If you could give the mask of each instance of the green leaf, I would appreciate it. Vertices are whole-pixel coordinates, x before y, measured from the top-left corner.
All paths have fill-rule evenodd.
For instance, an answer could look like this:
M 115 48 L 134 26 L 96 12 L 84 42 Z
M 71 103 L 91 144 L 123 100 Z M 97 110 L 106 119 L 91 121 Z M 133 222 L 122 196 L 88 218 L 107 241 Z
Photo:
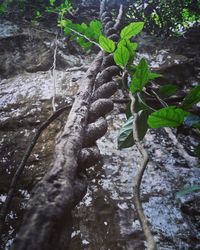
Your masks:
M 120 34 L 120 36 L 123 40 L 124 38 L 128 39 L 136 35 L 141 32 L 142 28 L 143 30 L 144 22 L 133 22 L 135 23 L 131 23 L 127 26 L 123 28 Z
M 55 2 L 55 0 L 49 0 L 50 5 L 53 6 Z
M 131 116 L 125 123 L 120 130 L 120 132 L 118 138 L 118 147 L 119 149 L 126 148 L 130 147 L 134 145 L 133 134 L 133 116 Z M 148 129 L 148 127 L 147 120 L 149 115 L 149 111 L 145 110 L 139 111 L 137 119 L 136 124 L 137 127 L 139 140 L 142 140 L 144 137 Z
M 131 41 L 128 39 L 124 39 L 122 40 L 118 43 L 118 47 L 121 46 L 123 46 L 127 48 L 129 52 L 130 56 L 129 61 L 131 64 L 135 56 L 135 52 L 138 46 L 138 44 L 136 43 L 129 42 Z
M 154 79 L 162 77 L 162 75 L 157 73 L 149 72 L 149 77 L 148 75 L 149 79 L 150 80 L 154 80 Z
M 187 94 L 188 95 L 184 98 L 183 103 L 183 108 L 186 109 L 186 110 L 191 108 L 191 107 L 199 102 L 200 102 L 200 85 L 199 85 L 195 87 Z
M 3 2 L 1 5 L 0 3 L 0 14 L 2 14 L 6 12 L 6 8 L 7 8 Z
M 170 84 L 166 84 L 168 85 L 161 86 L 159 90 L 160 94 L 164 96 L 170 96 L 176 94 L 176 93 L 178 89 L 176 85 Z
M 64 20 L 63 18 L 60 22 L 60 26 L 64 28 L 65 27 L 67 27 L 71 25 L 72 23 L 72 21 L 68 19 Z
M 38 19 L 42 17 L 42 16 L 41 12 L 37 10 L 35 13 L 35 18 Z
M 92 40 L 95 39 L 95 35 L 93 31 L 89 28 L 87 28 L 84 32 L 83 30 L 84 35 L 88 38 Z
M 188 126 L 189 127 L 200 127 L 200 117 L 196 115 L 190 114 L 186 117 L 185 116 L 184 124 Z
M 76 38 L 76 40 L 80 46 L 84 48 L 85 50 L 89 50 L 91 48 L 92 44 L 92 43 L 89 42 L 84 38 L 80 36 Z
M 101 35 L 99 38 L 99 44 L 106 52 L 111 53 L 115 50 L 115 44 L 111 39 L 107 38 L 106 37 Z
M 171 127 L 176 127 L 180 126 L 183 122 L 186 115 L 187 117 L 188 113 L 189 112 L 184 111 L 183 109 L 177 108 L 175 106 L 172 106 L 164 108 L 152 113 L 149 117 L 148 119 L 148 123 L 151 128 Z
M 131 116 L 125 123 L 120 130 L 118 138 L 118 147 L 119 149 L 126 148 L 130 147 L 134 145 L 133 134 L 133 116 Z
M 121 45 L 120 46 L 119 45 L 114 53 L 114 60 L 117 65 L 124 67 L 126 66 L 129 60 L 130 56 L 128 49 L 125 46 Z
M 136 69 L 136 71 L 134 75 L 130 85 L 130 89 L 131 93 L 134 93 L 138 91 L 142 91 L 143 88 L 147 83 L 149 79 L 148 77 L 149 75 L 148 65 L 145 59 L 143 58 L 142 58 Z
M 83 22 L 84 23 L 81 23 L 82 30 L 84 31 L 88 28 L 87 24 Z
M 177 193 L 177 195 L 178 197 L 183 196 L 184 196 L 193 192 L 198 191 L 200 190 L 200 185 L 192 185 L 194 186 L 189 186 L 183 189 Z
M 147 122 L 150 112 L 147 110 L 141 110 L 138 114 L 137 121 L 136 119 L 136 124 L 138 132 L 138 136 L 140 140 L 142 140 L 146 134 L 147 131 L 149 127 Z
M 102 28 L 103 30 L 102 23 L 100 21 L 96 20 L 92 20 L 90 23 L 90 28 L 92 31 L 94 35 L 95 40 L 98 41 L 100 36 L 101 34 L 102 36 Z

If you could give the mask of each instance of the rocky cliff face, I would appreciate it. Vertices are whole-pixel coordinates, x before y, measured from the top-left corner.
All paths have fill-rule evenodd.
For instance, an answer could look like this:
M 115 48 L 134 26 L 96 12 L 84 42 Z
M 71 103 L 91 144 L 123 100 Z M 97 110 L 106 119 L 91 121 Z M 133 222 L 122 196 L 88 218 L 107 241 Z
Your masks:
M 38 126 L 52 113 L 52 99 L 55 94 L 57 108 L 71 102 L 79 86 L 86 67 L 91 61 L 93 56 L 84 56 L 77 54 L 70 54 L 68 46 L 63 38 L 57 41 L 56 70 L 52 76 L 52 70 L 55 48 L 55 33 L 51 31 L 25 25 L 19 27 L 8 21 L 0 22 L 0 156 L 0 205 L 4 202 L 11 178 L 19 163 Z M 144 237 L 137 219 L 132 201 L 132 180 L 137 168 L 137 161 L 141 157 L 134 148 L 118 151 L 116 144 L 116 140 L 119 129 L 126 117 L 119 112 L 123 107 L 116 106 L 114 112 L 107 118 L 110 128 L 106 136 L 98 142 L 104 161 L 102 166 L 98 166 L 90 171 L 91 181 L 88 193 L 77 209 L 74 214 L 76 220 L 72 240 L 72 249 L 134 249 L 144 249 Z M 161 249 L 198 249 L 200 243 L 199 239 L 199 214 L 198 193 L 179 199 L 175 193 L 186 185 L 198 184 L 200 172 L 198 168 L 199 164 L 192 151 L 198 140 L 189 136 L 180 138 L 183 147 L 168 130 L 161 130 L 157 132 L 150 130 L 145 141 L 151 156 L 149 167 L 145 175 L 142 188 L 144 208 L 152 227 L 153 233 Z M 67 111 L 45 130 L 28 161 L 24 172 L 22 176 L 7 219 L 2 249 L 8 249 L 20 224 L 31 189 L 51 166 L 57 136 L 67 118 Z M 157 39 L 146 37 L 140 49 L 140 57 L 145 56 L 149 61 L 152 67 L 164 73 L 167 81 L 186 87 L 197 82 L 200 76 L 196 55 L 192 56 L 191 35 L 187 41 L 187 51 L 179 48 L 173 51 L 173 47 L 167 44 L 156 46 Z M 148 44 L 148 39 L 153 39 L 154 43 Z

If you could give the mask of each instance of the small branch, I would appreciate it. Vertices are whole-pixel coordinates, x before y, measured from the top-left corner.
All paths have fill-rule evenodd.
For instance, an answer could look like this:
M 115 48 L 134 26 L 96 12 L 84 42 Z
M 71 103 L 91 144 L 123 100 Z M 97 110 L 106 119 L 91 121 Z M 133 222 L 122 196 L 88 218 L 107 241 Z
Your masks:
M 98 47 L 102 50 L 102 49 L 99 44 L 92 40 L 86 36 L 71 28 L 67 27 L 67 28 L 79 36 L 83 37 L 84 38 L 91 43 L 92 43 Z
M 157 111 L 156 110 L 145 103 L 141 97 L 139 93 L 137 95 L 139 100 L 140 100 L 143 105 L 153 111 Z
M 136 146 L 142 155 L 143 157 L 142 163 L 141 161 L 138 172 L 134 179 L 133 188 L 133 196 L 134 202 L 139 219 L 147 241 L 147 249 L 150 250 L 155 250 L 156 248 L 156 244 L 152 234 L 148 225 L 148 222 L 143 209 L 140 198 L 140 188 L 142 180 L 143 175 L 148 163 L 149 159 L 148 154 L 144 147 L 143 146 L 142 142 L 140 142 L 138 134 L 138 131 L 136 123 L 137 118 L 138 114 L 134 112 L 135 99 L 134 97 L 131 93 L 130 95 L 131 101 L 131 112 L 134 118 L 133 123 L 133 138 L 135 142 Z
M 157 93 L 153 90 L 150 91 L 153 93 L 153 94 L 162 105 L 162 106 L 167 107 L 168 105 L 165 101 L 161 99 Z
M 51 70 L 51 74 L 53 85 L 53 93 L 52 102 L 53 112 L 57 111 L 56 110 L 55 97 L 56 99 L 56 71 L 55 73 L 56 65 L 56 58 L 58 45 L 57 41 L 58 33 L 56 36 L 55 44 L 54 55 L 53 64 L 50 70 Z
M 83 66 L 79 66 L 81 67 L 74 67 L 66 69 L 66 72 L 81 71 L 87 71 L 89 67 Z
M 112 98 L 111 101 L 112 99 L 113 103 L 120 104 L 126 104 L 130 102 L 130 99 L 126 98 L 120 99 Z
M 184 98 L 181 96 L 174 96 L 176 97 L 163 98 L 163 101 L 169 104 L 173 104 L 179 102 L 181 102 Z M 156 104 L 160 103 L 160 101 L 154 98 L 148 97 L 144 98 L 146 99 L 146 101 L 152 104 Z
M 120 28 L 119 27 L 121 23 L 123 15 L 123 5 L 121 4 L 120 6 L 118 15 L 114 26 L 114 30 L 115 28 L 116 30 Z
M 105 10 L 106 0 L 101 0 L 100 7 L 100 14 L 99 12 L 100 17 L 100 19 L 102 15 Z
M 24 156 L 12 179 L 9 189 L 8 194 L 4 203 L 0 211 L 0 235 L 2 235 L 3 231 L 4 224 L 6 216 L 15 192 L 17 183 L 23 171 L 29 157 L 30 156 L 33 149 L 36 144 L 38 139 L 45 128 L 46 128 L 59 116 L 66 110 L 71 108 L 72 105 L 69 104 L 69 105 L 63 107 L 54 112 L 46 121 L 41 124 L 34 136 L 24 155 Z

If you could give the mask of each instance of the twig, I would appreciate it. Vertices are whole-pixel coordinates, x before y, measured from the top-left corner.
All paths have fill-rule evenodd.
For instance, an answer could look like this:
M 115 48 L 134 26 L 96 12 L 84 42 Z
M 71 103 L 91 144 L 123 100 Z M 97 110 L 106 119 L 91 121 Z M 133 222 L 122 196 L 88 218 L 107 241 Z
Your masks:
M 56 36 L 55 44 L 54 55 L 53 64 L 51 68 L 50 67 L 52 79 L 53 85 L 53 91 L 52 104 L 53 112 L 57 111 L 56 110 L 55 97 L 56 99 L 56 70 L 55 72 L 56 68 L 56 58 L 58 45 L 57 42 L 58 33 Z
M 93 43 L 94 44 L 102 50 L 101 46 L 97 43 L 89 38 L 85 35 L 82 34 L 75 30 L 71 28 L 67 27 L 67 28 L 79 36 L 83 37 L 84 38 L 91 43 Z
M 100 17 L 100 19 L 102 15 L 106 8 L 106 0 L 101 0 L 100 7 L 100 14 L 99 12 Z
M 147 152 L 143 146 L 142 142 L 140 142 L 138 134 L 138 130 L 137 127 L 136 122 L 138 115 L 138 114 L 134 112 L 135 98 L 132 94 L 130 94 L 131 104 L 131 112 L 134 118 L 133 121 L 133 138 L 135 142 L 136 146 L 140 152 L 142 154 L 143 158 L 140 164 L 138 172 L 134 179 L 133 186 L 133 196 L 134 202 L 139 219 L 147 241 L 147 249 L 150 250 L 155 250 L 156 248 L 156 244 L 152 234 L 148 225 L 148 222 L 143 209 L 140 198 L 140 188 L 142 180 L 143 175 L 148 163 L 149 159 L 148 154 Z
M 115 30 L 119 29 L 119 25 L 120 26 L 123 15 L 123 6 L 124 5 L 120 4 L 119 12 L 114 26 L 114 29 L 117 29 Z
M 9 188 L 8 194 L 4 203 L 0 211 L 0 235 L 2 235 L 3 231 L 4 223 L 6 218 L 7 212 L 9 208 L 14 195 L 14 194 L 18 180 L 20 177 L 23 171 L 29 157 L 33 149 L 36 144 L 38 139 L 45 128 L 46 128 L 60 115 L 66 110 L 70 108 L 71 108 L 72 105 L 69 104 L 69 105 L 63 107 L 54 112 L 46 121 L 41 124 L 34 136 L 29 146 L 26 151 L 22 160 L 13 177 Z
M 138 98 L 143 105 L 153 111 L 157 111 L 155 109 L 146 104 L 143 100 L 140 95 L 140 93 L 137 94 Z
M 125 98 L 121 99 L 112 98 L 111 101 L 112 99 L 113 103 L 120 104 L 126 104 L 130 102 L 130 99 L 129 98 Z
M 161 104 L 165 107 L 169 106 L 168 105 L 165 101 L 161 99 L 157 93 L 153 90 L 150 91 L 153 93 L 153 94 Z
M 66 72 L 81 71 L 87 71 L 89 67 L 85 66 L 82 66 L 78 67 L 74 67 L 66 69 Z

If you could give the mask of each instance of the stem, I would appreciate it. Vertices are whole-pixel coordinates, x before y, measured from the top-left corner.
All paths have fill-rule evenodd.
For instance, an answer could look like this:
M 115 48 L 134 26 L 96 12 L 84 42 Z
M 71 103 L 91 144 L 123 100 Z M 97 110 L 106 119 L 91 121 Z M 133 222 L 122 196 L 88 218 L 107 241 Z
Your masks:
M 141 97 L 139 93 L 137 94 L 138 98 L 144 106 L 152 110 L 152 111 L 156 111 L 156 110 L 145 103 Z
M 124 5 L 120 4 L 119 12 L 115 23 L 114 27 L 116 30 L 119 29 L 123 15 L 123 6 Z
M 79 36 L 84 37 L 88 42 L 89 40 L 89 42 L 94 44 L 102 50 L 102 49 L 99 44 L 92 40 L 86 36 L 71 28 L 67 27 L 67 28 Z
M 53 86 L 53 91 L 52 104 L 53 112 L 57 111 L 56 110 L 56 105 L 55 101 L 56 95 L 56 70 L 55 72 L 56 68 L 56 58 L 58 45 L 57 42 L 58 33 L 56 36 L 55 44 L 54 55 L 53 64 L 50 70 L 52 70 L 51 74 L 52 78 Z
M 162 105 L 162 106 L 167 107 L 168 105 L 165 101 L 161 99 L 157 93 L 153 90 L 150 91 L 153 93 L 153 94 Z
M 133 187 L 133 197 L 135 206 L 139 219 L 141 225 L 147 242 L 147 249 L 150 250 L 156 250 L 156 244 L 150 229 L 148 225 L 148 222 L 143 209 L 140 197 L 140 188 L 144 172 L 147 166 L 149 159 L 148 153 L 144 147 L 142 142 L 140 142 L 138 134 L 138 130 L 137 127 L 136 122 L 138 115 L 138 114 L 134 112 L 135 98 L 132 94 L 130 94 L 131 102 L 131 112 L 134 118 L 133 121 L 133 138 L 135 142 L 135 144 L 138 150 L 139 150 L 143 157 L 142 161 L 140 163 L 139 169 L 137 174 L 134 178 Z

